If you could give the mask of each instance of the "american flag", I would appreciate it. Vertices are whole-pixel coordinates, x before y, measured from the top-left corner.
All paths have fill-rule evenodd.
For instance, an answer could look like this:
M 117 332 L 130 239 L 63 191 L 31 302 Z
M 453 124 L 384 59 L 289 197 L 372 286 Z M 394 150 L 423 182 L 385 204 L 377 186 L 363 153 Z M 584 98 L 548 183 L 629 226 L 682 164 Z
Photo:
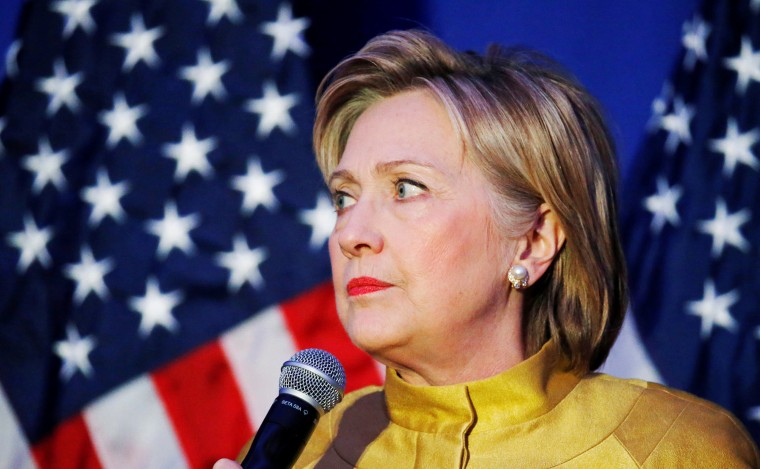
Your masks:
M 349 390 L 381 381 L 375 362 L 351 346 L 336 317 L 325 244 L 335 216 L 313 159 L 310 147 L 313 84 L 306 66 L 311 49 L 304 38 L 310 19 L 298 16 L 287 1 L 249 0 L 33 0 L 25 3 L 18 36 L 7 55 L 7 75 L 0 92 L 0 468 L 122 468 L 209 467 L 219 457 L 234 457 L 259 424 L 276 394 L 280 365 L 298 349 L 317 346 L 336 354 L 347 370 Z
M 654 102 L 649 131 L 623 192 L 622 230 L 629 268 L 632 312 L 637 332 L 656 374 L 665 384 L 690 391 L 726 407 L 742 420 L 756 441 L 760 443 L 760 162 L 758 158 L 760 135 L 760 0 L 708 1 L 683 25 L 682 52 L 674 72 Z M 628 349 L 620 348 L 620 356 L 633 353 Z

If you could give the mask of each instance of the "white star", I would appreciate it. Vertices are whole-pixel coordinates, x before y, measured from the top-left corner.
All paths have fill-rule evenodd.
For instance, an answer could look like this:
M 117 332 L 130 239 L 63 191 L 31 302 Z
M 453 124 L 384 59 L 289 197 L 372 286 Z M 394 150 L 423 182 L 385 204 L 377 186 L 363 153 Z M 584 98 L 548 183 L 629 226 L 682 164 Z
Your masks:
M 106 171 L 102 168 L 98 171 L 96 185 L 85 188 L 80 192 L 80 196 L 93 207 L 89 219 L 89 224 L 92 228 L 98 226 L 105 216 L 110 216 L 114 221 L 119 222 L 123 221 L 125 213 L 121 205 L 120 200 L 130 189 L 128 181 L 123 181 L 113 185 Z
M 163 219 L 156 221 L 149 221 L 147 224 L 147 231 L 159 237 L 159 242 L 157 253 L 159 259 L 165 259 L 171 250 L 176 247 L 185 253 L 190 254 L 194 252 L 195 246 L 189 237 L 189 232 L 198 226 L 200 222 L 198 214 L 193 214 L 182 217 L 178 215 L 175 203 L 170 202 L 165 205 Z
M 310 247 L 313 249 L 319 249 L 329 237 L 334 228 L 336 220 L 336 215 L 334 207 L 329 197 L 323 193 L 319 193 L 317 201 L 317 205 L 314 209 L 304 210 L 299 214 L 299 219 L 302 223 L 310 225 L 312 229 L 310 241 Z
M 51 6 L 51 10 L 61 14 L 65 16 L 65 25 L 63 33 L 64 38 L 68 38 L 80 26 L 86 34 L 91 34 L 94 30 L 96 25 L 90 14 L 90 9 L 96 4 L 98 0 L 61 0 L 56 2 Z
M 205 97 L 211 94 L 219 100 L 223 99 L 226 95 L 226 91 L 221 80 L 222 76 L 230 69 L 229 61 L 224 60 L 214 64 L 208 49 L 203 49 L 198 52 L 196 65 L 182 68 L 179 73 L 180 77 L 192 82 L 193 88 L 192 102 L 195 104 L 202 102 Z
M 113 262 L 110 258 L 106 258 L 99 261 L 95 261 L 91 248 L 87 247 L 81 249 L 81 259 L 79 263 L 66 265 L 64 268 L 65 275 L 76 283 L 76 288 L 74 294 L 74 299 L 77 304 L 81 304 L 92 291 L 103 300 L 107 299 L 109 292 L 104 281 L 104 277 L 113 270 Z
M 125 48 L 127 52 L 123 66 L 124 71 L 130 71 L 139 61 L 143 61 L 147 65 L 152 67 L 158 65 L 160 62 L 159 56 L 156 54 L 153 43 L 164 34 L 164 27 L 156 27 L 146 31 L 143 17 L 138 14 L 134 14 L 131 18 L 131 30 L 127 33 L 115 34 L 111 36 L 111 43 L 118 46 Z
M 673 153 L 680 143 L 689 144 L 691 143 L 690 123 L 695 114 L 693 107 L 685 104 L 681 98 L 675 98 L 673 112 L 662 117 L 661 122 L 661 127 L 669 133 L 665 143 L 665 148 L 669 153 Z
M 698 231 L 711 235 L 713 238 L 712 253 L 713 257 L 717 257 L 721 255 L 726 244 L 732 245 L 745 253 L 749 248 L 749 243 L 743 236 L 740 231 L 741 226 L 751 219 L 751 213 L 749 209 L 744 209 L 732 214 L 728 213 L 725 201 L 719 198 L 716 205 L 715 219 L 698 222 Z
M 662 87 L 660 94 L 655 98 L 651 104 L 651 110 L 652 114 L 647 124 L 647 128 L 650 132 L 661 127 L 662 119 L 673 97 L 673 87 L 669 82 L 665 82 Z
M 251 158 L 248 162 L 246 175 L 240 176 L 236 176 L 232 178 L 232 187 L 237 190 L 243 192 L 244 198 L 242 208 L 244 214 L 251 214 L 260 205 L 262 205 L 271 211 L 277 208 L 278 202 L 273 192 L 273 188 L 284 179 L 284 175 L 283 171 L 277 170 L 264 174 L 259 158 Z
M 760 139 L 760 131 L 757 129 L 753 129 L 742 134 L 739 133 L 737 122 L 734 118 L 729 118 L 725 137 L 721 139 L 715 139 L 710 141 L 710 147 L 713 151 L 723 153 L 725 159 L 723 169 L 723 174 L 728 177 L 732 176 L 737 163 L 742 163 L 756 170 L 758 169 L 758 161 L 754 155 L 750 148 Z
M 125 138 L 134 145 L 141 143 L 143 137 L 136 124 L 137 120 L 145 116 L 148 110 L 148 106 L 144 104 L 131 107 L 127 104 L 125 97 L 123 93 L 118 93 L 114 98 L 113 109 L 99 113 L 99 121 L 109 129 L 109 134 L 107 140 L 107 146 L 111 148 L 115 147 L 121 140 Z
M 38 143 L 38 153 L 26 156 L 21 164 L 25 169 L 34 173 L 34 180 L 32 185 L 32 189 L 35 194 L 39 194 L 48 184 L 51 184 L 59 190 L 63 190 L 66 186 L 66 180 L 61 168 L 69 160 L 69 154 L 67 150 L 62 150 L 54 153 L 47 139 L 41 139 Z
M 757 13 L 760 8 L 760 0 L 750 0 L 750 7 L 753 13 Z
M 696 14 L 692 21 L 686 22 L 683 26 L 683 30 L 682 43 L 686 50 L 686 54 L 684 60 L 684 64 L 688 70 L 692 70 L 697 60 L 706 61 L 707 57 L 706 45 L 706 41 L 711 31 L 710 25 L 703 21 L 701 17 Z
M 14 78 L 18 75 L 18 65 L 17 61 L 18 55 L 22 45 L 22 41 L 19 39 L 15 39 L 8 48 L 5 59 L 6 68 L 6 72 L 9 77 Z
M 734 290 L 722 295 L 717 295 L 716 289 L 713 281 L 709 279 L 705 282 L 703 297 L 700 301 L 689 302 L 687 306 L 688 313 L 697 316 L 701 317 L 701 339 L 709 338 L 715 325 L 720 326 L 732 332 L 736 332 L 738 325 L 734 318 L 730 315 L 730 307 L 740 299 L 739 290 Z
M 292 16 L 292 9 L 290 3 L 284 3 L 279 6 L 277 18 L 275 22 L 264 22 L 260 29 L 265 34 L 272 36 L 274 41 L 271 57 L 275 60 L 279 60 L 283 58 L 289 49 L 297 55 L 303 57 L 307 56 L 310 52 L 309 45 L 303 40 L 302 33 L 309 27 L 310 21 L 306 18 L 300 18 L 294 19 Z
M 741 49 L 739 55 L 732 58 L 727 58 L 723 60 L 726 67 L 737 72 L 736 91 L 742 94 L 745 92 L 750 80 L 760 80 L 760 52 L 756 52 L 752 47 L 751 39 L 747 37 L 742 37 Z
M 760 326 L 759 326 L 755 328 L 754 333 L 754 337 L 759 340 L 760 340 Z
M 756 420 L 754 421 L 760 422 L 760 406 L 756 406 L 749 409 L 747 415 L 747 419 L 752 420 Z
M 274 82 L 268 81 L 263 84 L 263 98 L 248 100 L 246 104 L 246 110 L 250 112 L 260 114 L 261 116 L 257 132 L 258 138 L 264 138 L 268 137 L 272 130 L 277 127 L 287 134 L 293 134 L 296 129 L 295 123 L 289 114 L 289 110 L 297 104 L 299 100 L 298 95 L 294 93 L 286 95 L 280 95 Z
M 43 92 L 48 95 L 49 99 L 48 106 L 46 112 L 47 116 L 52 116 L 64 105 L 72 112 L 76 112 L 79 108 L 81 103 L 74 89 L 83 81 L 82 71 L 70 76 L 63 61 L 58 58 L 53 65 L 54 70 L 51 76 L 37 80 L 36 85 L 37 90 Z
M 235 0 L 203 0 L 210 4 L 210 9 L 207 20 L 207 24 L 216 25 L 222 17 L 227 17 L 232 23 L 238 23 L 242 20 L 243 16 Z
M 66 328 L 67 339 L 58 341 L 53 346 L 53 352 L 63 360 L 60 372 L 61 378 L 65 381 L 69 381 L 77 371 L 81 372 L 85 377 L 90 378 L 93 372 L 92 366 L 89 360 L 89 355 L 95 347 L 96 341 L 93 336 L 88 336 L 82 339 L 76 327 L 72 324 L 68 324 Z
M 266 248 L 258 247 L 260 248 L 251 249 L 243 235 L 236 235 L 233 241 L 233 248 L 231 252 L 219 253 L 216 257 L 217 263 L 230 271 L 230 276 L 228 282 L 228 287 L 230 291 L 237 292 L 244 283 L 248 283 L 255 288 L 262 288 L 264 281 L 259 268 L 260 265 L 268 256 Z
M 5 153 L 5 149 L 2 140 L 1 136 L 6 126 L 6 118 L 4 117 L 0 117 L 0 157 Z
M 176 160 L 177 164 L 174 177 L 176 182 L 181 182 L 185 180 L 190 171 L 197 171 L 202 177 L 207 177 L 213 174 L 213 169 L 208 160 L 208 153 L 212 151 L 217 147 L 217 143 L 216 139 L 212 137 L 202 140 L 198 140 L 194 129 L 192 125 L 186 124 L 183 128 L 182 136 L 180 142 L 175 144 L 165 144 L 163 147 L 163 155 Z
M 27 214 L 24 218 L 24 230 L 9 234 L 6 239 L 9 244 L 21 251 L 17 266 L 17 270 L 22 273 L 26 271 L 31 264 L 36 260 L 44 267 L 48 267 L 50 263 L 51 259 L 46 246 L 51 239 L 53 232 L 51 227 L 40 229 L 32 217 Z
M 141 336 L 146 337 L 151 333 L 156 326 L 161 326 L 171 332 L 175 332 L 178 327 L 178 323 L 172 313 L 172 309 L 181 303 L 183 299 L 183 295 L 181 291 L 175 291 L 168 293 L 162 293 L 159 287 L 157 279 L 150 277 L 146 285 L 146 292 L 144 296 L 130 298 L 129 303 L 130 307 L 141 315 L 141 319 L 139 330 Z
M 650 227 L 654 233 L 659 233 L 667 222 L 676 227 L 680 222 L 680 218 L 677 210 L 676 205 L 682 194 L 682 189 L 678 186 L 669 186 L 665 178 L 658 176 L 657 183 L 657 193 L 647 197 L 644 201 L 644 207 L 654 215 Z

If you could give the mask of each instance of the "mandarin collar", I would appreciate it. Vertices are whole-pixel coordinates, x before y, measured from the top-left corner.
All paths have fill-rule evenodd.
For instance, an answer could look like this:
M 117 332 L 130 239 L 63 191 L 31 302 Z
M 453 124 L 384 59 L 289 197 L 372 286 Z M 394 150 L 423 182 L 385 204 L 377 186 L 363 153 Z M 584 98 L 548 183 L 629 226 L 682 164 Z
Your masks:
M 471 428 L 473 432 L 485 431 L 523 423 L 548 413 L 576 386 L 580 379 L 570 371 L 563 371 L 565 367 L 555 345 L 550 341 L 537 353 L 504 372 L 482 380 L 443 386 L 414 386 L 403 381 L 395 370 L 390 368 L 386 371 L 385 396 L 391 421 L 403 427 L 422 432 L 461 432 L 463 428 Z

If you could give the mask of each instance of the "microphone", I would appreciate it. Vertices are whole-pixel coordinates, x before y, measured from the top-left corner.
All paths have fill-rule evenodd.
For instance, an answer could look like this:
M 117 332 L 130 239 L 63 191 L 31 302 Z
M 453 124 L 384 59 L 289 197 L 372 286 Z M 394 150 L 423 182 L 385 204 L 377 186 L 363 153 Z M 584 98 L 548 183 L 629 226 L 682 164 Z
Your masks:
M 279 469 L 290 468 L 299 456 L 312 433 L 320 417 L 331 410 L 342 400 L 345 388 L 345 372 L 339 361 L 331 354 L 323 350 L 311 348 L 298 352 L 282 365 L 279 381 L 279 394 L 256 433 L 250 448 L 242 462 L 243 469 Z

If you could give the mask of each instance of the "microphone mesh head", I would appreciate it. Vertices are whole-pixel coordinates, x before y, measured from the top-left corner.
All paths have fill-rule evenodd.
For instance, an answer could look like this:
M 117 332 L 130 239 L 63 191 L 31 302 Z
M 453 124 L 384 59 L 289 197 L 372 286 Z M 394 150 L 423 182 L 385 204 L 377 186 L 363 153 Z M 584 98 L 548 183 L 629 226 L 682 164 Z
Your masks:
M 296 353 L 282 368 L 280 377 L 279 386 L 283 388 L 300 391 L 315 400 L 322 408 L 325 413 L 333 409 L 342 399 L 345 387 L 345 372 L 339 361 L 331 353 L 318 349 L 307 349 Z M 330 379 L 313 371 L 307 367 L 313 367 Z

